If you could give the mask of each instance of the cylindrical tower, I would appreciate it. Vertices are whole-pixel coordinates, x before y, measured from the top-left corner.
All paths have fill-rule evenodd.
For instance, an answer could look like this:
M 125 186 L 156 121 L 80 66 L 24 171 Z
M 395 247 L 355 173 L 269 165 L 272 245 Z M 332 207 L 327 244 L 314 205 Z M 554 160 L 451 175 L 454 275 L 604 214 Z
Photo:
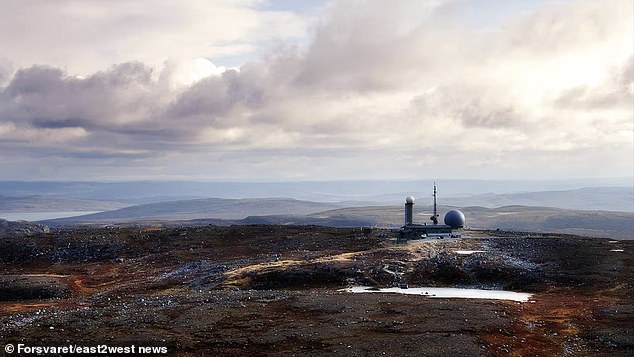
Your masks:
M 409 225 L 413 224 L 413 208 L 414 202 L 415 200 L 413 196 L 408 196 L 406 197 L 405 210 L 405 225 Z

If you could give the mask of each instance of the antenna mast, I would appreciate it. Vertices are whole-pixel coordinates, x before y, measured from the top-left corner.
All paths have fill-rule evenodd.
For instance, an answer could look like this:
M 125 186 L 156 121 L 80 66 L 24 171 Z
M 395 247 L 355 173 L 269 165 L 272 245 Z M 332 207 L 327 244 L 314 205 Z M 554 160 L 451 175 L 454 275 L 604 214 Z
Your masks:
M 433 201 L 433 216 L 430 217 L 434 225 L 438 224 L 437 204 L 437 194 L 436 183 L 434 182 Z
M 437 192 L 436 183 L 434 182 L 433 200 L 434 208 L 434 213 L 433 211 L 434 217 L 438 217 L 437 210 Z

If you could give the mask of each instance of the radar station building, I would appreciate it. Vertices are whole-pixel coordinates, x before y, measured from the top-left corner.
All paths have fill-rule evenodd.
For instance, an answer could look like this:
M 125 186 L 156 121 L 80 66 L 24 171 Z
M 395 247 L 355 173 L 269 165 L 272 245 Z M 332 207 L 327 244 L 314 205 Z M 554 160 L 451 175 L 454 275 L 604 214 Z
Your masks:
M 413 222 L 414 215 L 413 211 L 415 199 L 411 196 L 406 197 L 405 208 L 405 223 L 399 231 L 400 239 L 405 240 L 411 240 L 429 238 L 439 238 L 460 237 L 458 230 L 464 227 L 465 223 L 465 216 L 460 210 L 451 210 L 444 215 L 444 224 L 438 224 L 437 201 L 437 195 L 436 184 L 434 184 L 433 199 L 433 215 L 430 217 L 431 223 L 417 224 Z

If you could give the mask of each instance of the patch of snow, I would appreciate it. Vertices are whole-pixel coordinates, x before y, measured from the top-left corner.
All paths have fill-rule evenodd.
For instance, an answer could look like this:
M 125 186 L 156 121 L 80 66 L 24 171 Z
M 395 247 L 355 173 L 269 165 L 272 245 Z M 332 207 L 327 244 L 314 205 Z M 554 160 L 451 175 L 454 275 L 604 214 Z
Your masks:
M 458 250 L 454 252 L 461 255 L 470 255 L 476 253 L 484 253 L 487 251 L 479 250 Z
M 383 267 L 383 271 L 385 271 L 387 273 L 396 277 L 400 277 L 403 273 L 397 272 L 389 269 L 389 265 L 384 265 Z
M 402 289 L 397 287 L 377 289 L 378 288 L 363 286 L 358 286 L 345 289 L 345 291 L 353 293 L 395 293 L 427 296 L 433 298 L 459 298 L 482 299 L 511 300 L 513 301 L 524 302 L 528 301 L 533 294 L 499 290 L 467 289 L 469 288 L 447 288 L 425 287 Z
M 613 249 L 609 251 L 616 252 L 624 252 L 624 250 L 622 249 Z

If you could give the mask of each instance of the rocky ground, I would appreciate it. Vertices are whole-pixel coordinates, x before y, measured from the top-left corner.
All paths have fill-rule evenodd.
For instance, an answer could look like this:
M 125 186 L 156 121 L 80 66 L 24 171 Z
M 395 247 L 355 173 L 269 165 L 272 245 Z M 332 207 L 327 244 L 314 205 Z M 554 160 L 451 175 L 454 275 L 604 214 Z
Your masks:
M 48 226 L 41 224 L 31 222 L 21 221 L 10 221 L 0 218 L 0 239 L 7 237 L 27 236 L 35 235 L 43 233 L 48 233 L 50 230 Z
M 571 236 L 483 231 L 466 231 L 463 239 L 432 240 L 396 245 L 384 237 L 390 232 L 303 226 L 261 226 L 144 228 L 122 227 L 58 230 L 31 236 L 0 238 L 0 343 L 51 344 L 168 346 L 168 355 L 189 356 L 247 355 L 252 356 L 313 355 L 390 356 L 407 355 L 446 356 L 595 356 L 634 355 L 634 266 L 633 261 L 634 241 L 614 241 Z M 414 286 L 444 286 L 510 290 L 534 293 L 530 302 L 491 300 L 443 299 L 398 294 L 353 294 L 340 290 L 353 285 L 394 286 L 404 283 Z M 458 250 L 483 251 L 470 254 L 457 254 Z

